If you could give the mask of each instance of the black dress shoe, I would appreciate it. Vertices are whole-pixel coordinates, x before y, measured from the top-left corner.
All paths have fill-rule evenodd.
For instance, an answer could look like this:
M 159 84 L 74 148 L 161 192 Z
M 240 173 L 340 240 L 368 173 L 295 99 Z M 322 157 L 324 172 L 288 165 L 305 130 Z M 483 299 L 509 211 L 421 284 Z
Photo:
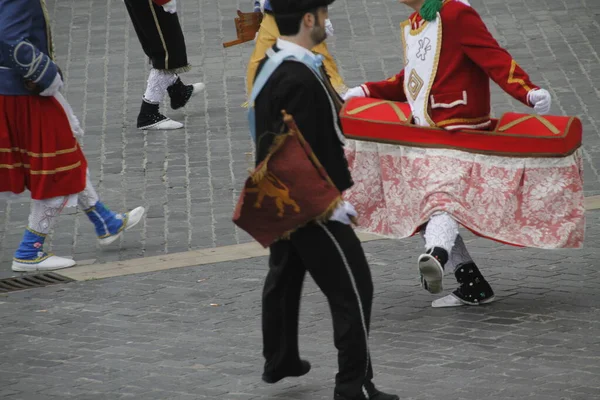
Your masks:
M 363 394 L 359 395 L 359 397 L 352 397 L 354 398 L 347 397 L 336 392 L 334 395 L 334 400 L 399 400 L 399 397 L 397 395 L 389 394 L 382 392 L 375 388 L 374 384 L 371 382 L 365 383 L 364 389 L 365 389 Z
M 311 369 L 311 365 L 308 361 L 304 360 L 300 360 L 300 364 L 294 367 L 283 370 L 279 370 L 272 372 L 264 372 L 262 376 L 262 380 L 267 383 L 272 384 L 276 383 L 283 379 L 287 377 L 299 377 L 304 375 L 308 373 Z

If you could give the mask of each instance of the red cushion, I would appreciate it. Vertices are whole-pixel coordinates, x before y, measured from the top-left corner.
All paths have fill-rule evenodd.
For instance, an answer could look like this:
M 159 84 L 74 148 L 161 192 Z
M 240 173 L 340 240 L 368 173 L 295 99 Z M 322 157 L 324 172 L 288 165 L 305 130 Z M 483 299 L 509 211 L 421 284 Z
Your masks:
M 520 157 L 562 157 L 572 153 L 581 146 L 582 136 L 582 123 L 577 117 L 545 116 L 515 113 L 506 113 L 498 120 L 493 120 L 492 129 L 486 131 L 480 130 L 448 131 L 438 128 L 419 127 L 409 124 L 412 118 L 409 104 L 370 98 L 353 98 L 346 102 L 340 114 L 343 130 L 347 137 L 351 139 L 420 147 L 433 147 L 453 149 L 484 154 Z

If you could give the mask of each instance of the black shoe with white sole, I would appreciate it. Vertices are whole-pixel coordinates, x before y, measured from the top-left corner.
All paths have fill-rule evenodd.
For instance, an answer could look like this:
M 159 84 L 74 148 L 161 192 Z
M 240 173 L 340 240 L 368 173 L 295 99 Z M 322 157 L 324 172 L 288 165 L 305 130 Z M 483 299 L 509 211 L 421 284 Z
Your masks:
M 448 260 L 448 253 L 445 249 L 438 247 L 434 247 L 429 249 L 423 254 L 418 257 L 418 266 L 420 274 L 421 286 L 426 290 L 433 294 L 436 294 L 442 292 L 443 288 L 444 267 Z
M 159 104 L 151 103 L 143 100 L 137 120 L 137 128 L 143 130 L 170 130 L 182 128 L 183 124 L 172 120 L 159 112 Z
M 455 272 L 456 278 L 460 286 L 449 295 L 440 299 L 435 300 L 431 305 L 436 308 L 443 307 L 453 307 L 465 305 L 470 305 L 474 306 L 489 303 L 495 300 L 495 295 L 493 290 L 481 273 L 475 263 L 468 263 L 458 267 Z

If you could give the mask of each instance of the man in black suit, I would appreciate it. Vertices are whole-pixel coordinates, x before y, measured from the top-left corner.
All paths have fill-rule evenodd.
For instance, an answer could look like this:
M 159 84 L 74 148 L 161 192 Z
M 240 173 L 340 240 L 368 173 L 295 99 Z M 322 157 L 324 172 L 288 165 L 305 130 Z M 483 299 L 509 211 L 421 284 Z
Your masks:
M 274 383 L 286 377 L 304 375 L 310 371 L 310 363 L 300 359 L 298 345 L 298 321 L 302 286 L 307 270 L 327 298 L 332 313 L 335 346 L 338 350 L 339 371 L 336 377 L 334 400 L 398 400 L 397 396 L 383 393 L 377 390 L 372 382 L 373 375 L 368 342 L 373 292 L 371 273 L 360 242 L 351 226 L 350 218 L 357 215 L 350 203 L 345 202 L 335 210 L 330 220 L 324 223 L 315 222 L 296 230 L 289 239 L 276 242 L 270 247 L 269 269 L 263 292 L 263 353 L 266 360 L 262 377 L 265 382 Z M 257 165 L 266 157 L 273 142 L 274 132 L 286 132 L 281 110 L 292 115 L 302 134 L 340 192 L 349 189 L 353 184 L 344 153 L 344 139 L 338 117 L 341 100 L 329 81 L 317 56 L 309 50 L 326 39 L 325 22 L 328 16 L 327 6 L 335 0 L 271 0 L 271 4 L 281 36 L 259 66 L 255 88 L 258 93 L 254 102 Z M 281 51 L 294 55 L 274 68 L 269 67 L 269 59 Z

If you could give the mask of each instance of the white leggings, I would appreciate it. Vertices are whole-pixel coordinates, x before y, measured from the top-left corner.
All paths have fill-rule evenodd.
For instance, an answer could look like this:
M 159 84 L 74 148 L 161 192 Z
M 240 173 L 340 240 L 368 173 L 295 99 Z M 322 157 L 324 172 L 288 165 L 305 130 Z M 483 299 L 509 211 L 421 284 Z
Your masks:
M 51 231 L 56 219 L 61 213 L 64 208 L 68 206 L 74 206 L 76 199 L 78 205 L 85 210 L 95 205 L 100 200 L 90 179 L 89 172 L 87 170 L 86 185 L 84 190 L 77 195 L 57 197 L 43 200 L 32 200 L 30 215 L 29 214 L 28 228 L 35 231 L 43 234 L 47 234 Z
M 174 74 L 169 74 L 159 71 L 155 69 L 151 69 L 148 79 L 147 84 L 146 90 L 144 94 L 144 99 L 148 102 L 157 104 L 161 102 L 167 92 L 167 88 L 177 81 L 178 75 Z
M 453 271 L 460 266 L 473 261 L 466 247 L 462 238 L 459 233 L 458 224 L 449 214 L 442 212 L 436 214 L 431 217 L 426 227 L 425 232 L 421 231 L 421 234 L 425 242 L 425 248 L 429 249 L 433 247 L 439 247 L 443 248 L 448 252 L 449 258 L 445 269 Z

